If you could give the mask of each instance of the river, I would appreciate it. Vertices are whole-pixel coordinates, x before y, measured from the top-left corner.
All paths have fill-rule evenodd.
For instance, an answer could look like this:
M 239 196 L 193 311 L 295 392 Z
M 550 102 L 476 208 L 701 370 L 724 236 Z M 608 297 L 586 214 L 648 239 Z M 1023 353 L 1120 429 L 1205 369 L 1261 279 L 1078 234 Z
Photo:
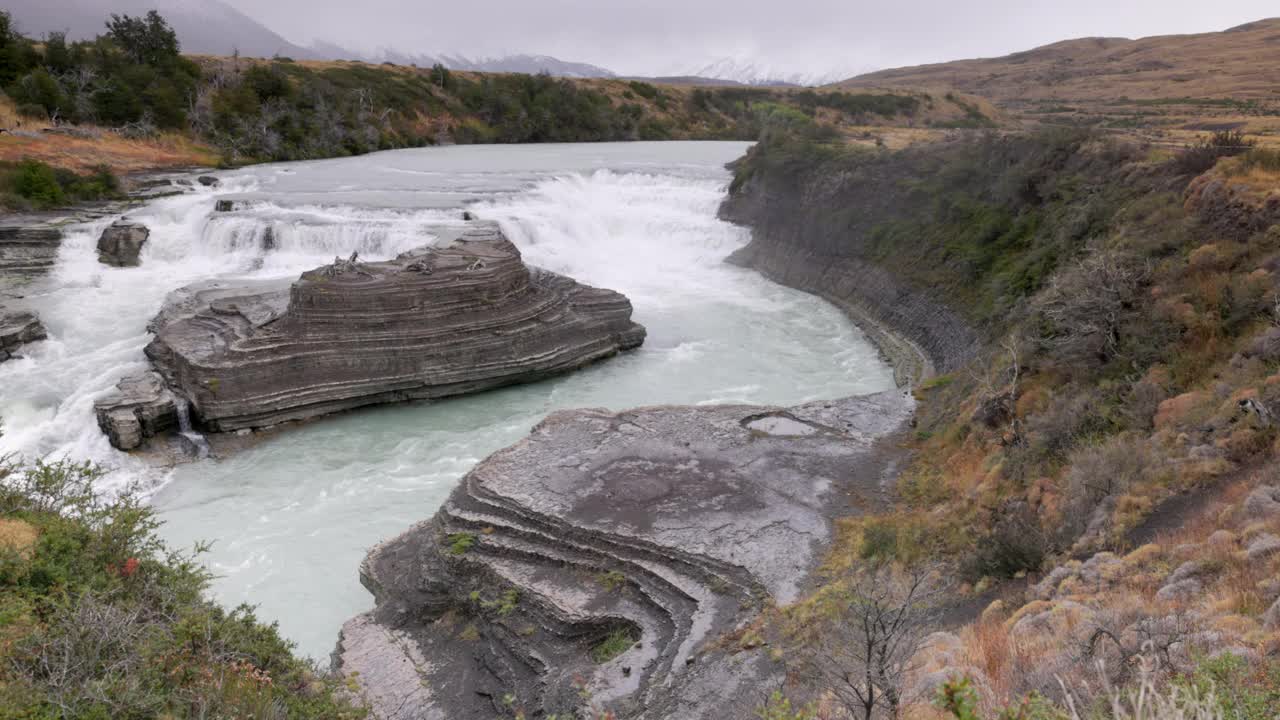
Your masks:
M 139 268 L 110 268 L 97 263 L 94 243 L 106 220 L 70 231 L 53 274 L 34 288 L 32 303 L 49 328 L 50 340 L 28 347 L 25 358 L 0 364 L 0 451 L 95 460 L 112 471 L 102 481 L 107 491 L 138 483 L 166 522 L 162 533 L 175 547 L 213 541 L 205 560 L 217 575 L 213 593 L 224 604 L 252 603 L 306 654 L 324 659 L 343 620 L 373 605 L 356 574 L 366 549 L 431 515 L 464 473 L 488 454 L 519 439 L 549 411 L 570 407 L 622 408 L 667 403 L 796 403 L 887 389 L 893 375 L 864 337 L 831 305 L 721 261 L 748 240 L 748 232 L 715 218 L 730 176 L 723 166 L 746 151 L 746 143 L 675 142 L 426 148 L 315 162 L 266 165 L 219 174 L 219 187 L 155 201 L 128 215 L 153 230 Z M 628 294 L 649 336 L 643 348 L 559 379 L 429 404 L 380 407 L 343 414 L 280 432 L 232 457 L 158 469 L 112 449 L 93 421 L 92 404 L 122 376 L 145 368 L 146 325 L 170 290 L 206 277 L 289 277 L 357 250 L 365 260 L 388 258 L 428 241 L 426 225 L 458 218 L 463 207 L 482 218 L 497 220 L 530 263 Z M 238 200 L 234 213 L 213 212 L 218 198 Z M 270 227 L 276 248 L 265 252 L 260 238 Z

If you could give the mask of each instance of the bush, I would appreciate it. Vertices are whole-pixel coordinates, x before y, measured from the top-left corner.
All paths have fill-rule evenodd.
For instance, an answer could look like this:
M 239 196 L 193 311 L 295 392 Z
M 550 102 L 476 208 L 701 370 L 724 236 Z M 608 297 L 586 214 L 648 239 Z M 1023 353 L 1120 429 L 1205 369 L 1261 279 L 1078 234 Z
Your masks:
M 0 716 L 17 718 L 198 717 L 311 718 L 359 718 L 366 713 L 347 701 L 340 682 L 295 656 L 274 625 L 260 623 L 248 605 L 227 611 L 205 598 L 211 574 L 197 562 L 197 554 L 168 550 L 155 532 L 160 524 L 150 507 L 132 492 L 106 498 L 93 488 L 102 473 L 91 464 L 60 461 L 20 464 L 0 460 L 0 575 L 0 615 L 5 639 L 0 649 Z
M 1187 175 L 1198 175 L 1214 167 L 1220 158 L 1241 155 L 1253 149 L 1256 143 L 1246 139 L 1240 131 L 1219 131 L 1180 151 L 1175 157 L 1173 162 L 1178 172 Z
M 15 194 L 31 202 L 34 206 L 43 208 L 59 206 L 65 204 L 67 198 L 52 168 L 35 160 L 24 160 L 18 164 L 12 183 Z

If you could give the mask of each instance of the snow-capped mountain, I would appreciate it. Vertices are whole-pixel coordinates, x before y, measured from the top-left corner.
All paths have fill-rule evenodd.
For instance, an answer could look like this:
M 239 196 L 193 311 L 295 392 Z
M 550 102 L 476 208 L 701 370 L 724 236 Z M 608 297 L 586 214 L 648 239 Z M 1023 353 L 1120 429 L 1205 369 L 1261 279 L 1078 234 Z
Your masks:
M 516 54 L 493 58 L 472 58 L 458 54 L 438 54 L 410 53 L 389 49 L 382 49 L 366 55 L 347 55 L 348 58 L 360 59 L 372 62 L 388 62 L 426 67 L 439 63 L 451 69 L 490 72 L 501 72 L 535 74 L 544 72 L 559 77 L 592 78 L 605 78 L 617 76 L 612 71 L 592 64 L 568 61 L 545 55 Z M 312 50 L 323 51 L 320 45 L 314 45 Z M 327 48 L 337 47 L 330 44 Z
M 736 58 L 724 57 L 707 62 L 683 67 L 669 74 L 731 81 L 748 85 L 784 85 L 817 86 L 837 82 L 873 69 L 868 67 L 829 67 L 818 69 L 800 69 L 773 64 L 750 58 Z

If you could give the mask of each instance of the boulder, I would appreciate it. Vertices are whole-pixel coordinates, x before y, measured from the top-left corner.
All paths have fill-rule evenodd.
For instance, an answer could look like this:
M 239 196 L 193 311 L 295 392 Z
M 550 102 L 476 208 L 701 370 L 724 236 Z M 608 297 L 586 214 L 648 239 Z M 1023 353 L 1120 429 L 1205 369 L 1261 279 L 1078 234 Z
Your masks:
M 26 344 L 47 338 L 46 330 L 35 314 L 23 311 L 16 311 L 8 312 L 0 306 L 0 362 L 13 358 L 21 347 Z
M 750 622 L 767 606 L 795 601 L 831 539 L 834 517 L 850 513 L 849 497 L 877 498 L 882 475 L 904 452 L 891 438 L 910 418 L 910 396 L 893 391 L 872 396 L 814 403 L 787 409 L 745 406 L 653 407 L 615 413 L 597 409 L 554 412 L 524 440 L 487 458 L 465 477 L 433 519 L 373 549 L 361 567 L 361 580 L 375 596 L 376 609 L 346 625 L 335 658 L 336 669 L 360 683 L 377 716 L 487 720 L 496 715 L 493 699 L 508 696 L 531 717 L 578 717 L 581 685 L 596 704 L 619 718 L 706 720 L 752 717 L 761 697 L 754 689 L 778 686 L 786 667 L 767 660 L 766 651 L 722 652 L 717 640 Z M 596 663 L 591 650 L 612 633 L 625 633 L 637 642 L 612 659 Z M 395 669 L 409 663 L 414 673 Z
M 1280 599 L 1277 599 L 1263 615 L 1263 628 L 1269 631 L 1280 631 Z
M 101 263 L 117 267 L 137 267 L 140 262 L 140 253 L 149 236 L 149 229 L 141 224 L 118 221 L 104 229 L 97 243 L 98 258 Z
M 1246 553 L 1248 561 L 1259 561 L 1272 556 L 1280 552 L 1280 538 L 1273 534 L 1268 533 L 1264 533 L 1249 543 Z
M 1170 601 L 1190 599 L 1203 594 L 1204 586 L 1200 579 L 1192 577 L 1166 583 L 1156 594 L 1157 599 L 1164 601 Z
M 127 451 L 139 448 L 150 438 L 179 428 L 177 399 L 156 372 L 147 372 L 126 377 L 119 382 L 113 392 L 95 401 L 95 413 L 98 425 L 107 436 L 112 446 L 118 449 Z
M 196 178 L 196 181 L 201 185 L 207 187 L 214 187 L 219 185 L 220 183 L 219 179 L 215 177 L 207 175 L 203 175 Z
M 363 263 L 353 257 L 303 274 L 298 281 L 229 286 L 206 282 L 174 292 L 150 328 L 158 335 L 145 351 L 172 389 L 192 402 L 193 415 L 206 430 L 221 432 L 268 426 L 379 403 L 438 398 L 549 378 L 641 345 L 646 330 L 631 320 L 632 304 L 621 294 L 580 284 L 569 278 L 525 266 L 518 251 L 492 223 L 439 229 L 437 243 L 386 262 Z
M 235 208 L 235 204 L 233 200 L 217 200 L 215 204 L 215 212 L 232 212 Z
M 1246 499 L 1244 506 L 1246 516 L 1251 519 L 1262 519 L 1274 516 L 1280 515 L 1280 486 L 1269 486 L 1263 485 L 1254 489 Z

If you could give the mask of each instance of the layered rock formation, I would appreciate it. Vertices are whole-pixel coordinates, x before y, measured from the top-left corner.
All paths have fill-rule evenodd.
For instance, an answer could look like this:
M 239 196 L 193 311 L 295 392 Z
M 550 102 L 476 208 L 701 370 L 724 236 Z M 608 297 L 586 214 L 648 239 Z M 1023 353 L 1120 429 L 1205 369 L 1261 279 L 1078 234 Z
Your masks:
M 356 676 L 379 718 L 485 720 L 519 709 L 529 717 L 574 717 L 584 698 L 622 718 L 746 718 L 782 681 L 782 666 L 759 651 L 728 655 L 715 642 L 756 615 L 765 604 L 794 600 L 829 540 L 832 517 L 851 514 L 878 496 L 884 474 L 902 453 L 886 438 L 904 426 L 912 410 L 907 394 L 895 391 L 873 396 L 815 403 L 788 409 L 749 406 L 659 407 L 612 413 L 597 409 L 553 413 L 525 440 L 490 457 L 470 472 L 434 518 L 371 551 L 360 576 L 377 600 L 377 609 L 346 624 L 334 658 L 339 670 Z
M 155 372 L 146 372 L 122 378 L 113 392 L 95 401 L 95 415 L 99 426 L 108 437 L 113 446 L 122 450 L 131 450 L 142 446 L 146 440 L 179 429 L 179 400 L 165 384 L 162 378 Z
M 21 216 L 7 217 L 0 227 L 0 288 L 20 282 L 46 273 L 55 263 L 62 238 L 62 231 L 56 226 L 42 222 L 40 218 L 25 218 Z
M 35 314 L 24 311 L 7 311 L 0 305 L 0 363 L 16 356 L 21 347 L 29 343 L 45 339 L 47 334 L 45 329 Z
M 98 258 L 101 263 L 117 267 L 134 267 L 139 265 L 141 251 L 148 239 L 150 233 L 149 229 L 142 225 L 121 220 L 116 222 L 104 229 L 97 243 Z
M 436 398 L 537 380 L 572 370 L 642 344 L 645 330 L 631 320 L 631 302 L 616 292 L 589 287 L 562 276 L 530 268 L 494 224 L 439 229 L 437 244 L 386 262 L 364 263 L 353 257 L 304 274 L 298 281 L 243 284 L 203 283 L 174 292 L 151 327 L 156 337 L 146 350 L 168 387 L 191 404 L 192 417 L 203 429 L 220 432 L 263 427 L 377 403 Z M 98 414 L 111 437 L 135 437 L 133 426 L 114 428 L 115 420 L 129 415 L 110 408 Z

